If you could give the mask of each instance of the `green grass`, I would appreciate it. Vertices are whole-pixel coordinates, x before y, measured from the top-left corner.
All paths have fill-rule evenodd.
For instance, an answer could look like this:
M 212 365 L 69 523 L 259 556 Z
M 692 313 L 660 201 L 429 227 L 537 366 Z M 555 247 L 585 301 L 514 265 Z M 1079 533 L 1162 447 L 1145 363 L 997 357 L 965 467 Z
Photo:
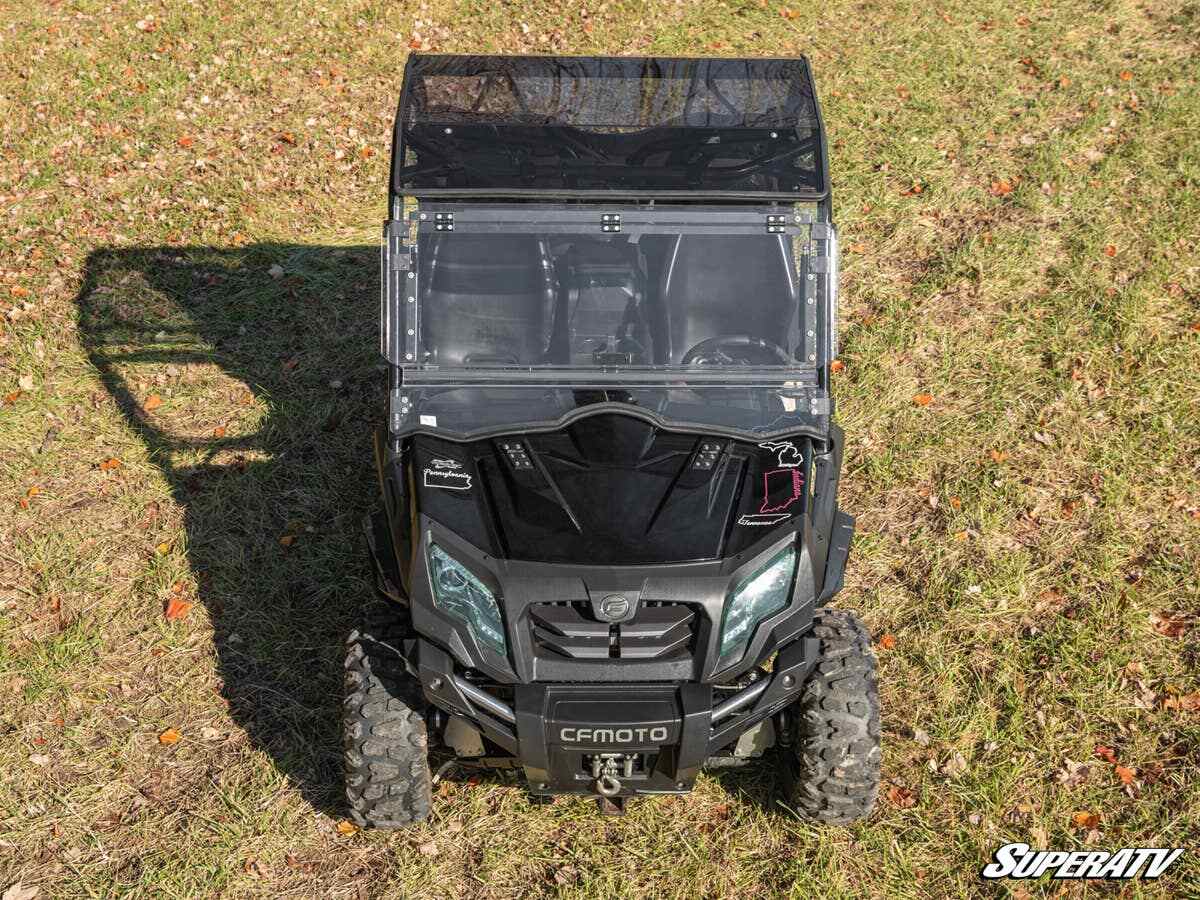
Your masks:
M 390 4 L 113 4 L 68 0 L 54 5 L 8 4 L 0 37 L 0 197 L 0 398 L 33 381 L 0 410 L 0 890 L 18 881 L 51 896 L 171 895 L 360 896 L 959 896 L 991 892 L 976 876 L 997 845 L 1013 839 L 1065 848 L 1176 845 L 1192 848 L 1161 881 L 1127 886 L 1135 897 L 1194 894 L 1200 817 L 1200 716 L 1172 699 L 1200 691 L 1200 409 L 1200 7 L 1195 2 L 897 3 L 758 3 L 504 4 L 431 0 L 417 10 Z M 844 255 L 843 362 L 834 387 L 848 440 L 842 503 L 860 523 L 842 603 L 897 641 L 881 655 L 886 786 L 912 791 L 910 808 L 882 798 L 874 817 L 856 828 L 811 828 L 774 805 L 769 771 L 703 776 L 693 796 L 638 801 L 623 820 L 602 819 L 582 800 L 536 805 L 505 779 L 446 783 L 428 826 L 403 834 L 340 834 L 338 720 L 341 642 L 369 590 L 357 522 L 373 498 L 369 430 L 379 415 L 376 242 L 383 216 L 389 131 L 405 55 L 414 40 L 438 51 L 810 55 L 825 109 Z M 1094 750 L 1099 743 L 1137 773 L 1128 793 Z M 1174 638 L 1152 628 L 1151 615 L 1175 609 L 1190 629 Z M 1110 888 L 1040 883 L 1029 894 L 1110 893 Z M 181 622 L 162 618 L 172 592 L 197 604 Z M 1093 833 L 1072 824 L 1076 811 L 1101 815 Z M 1087 775 L 1062 781 L 1070 760 L 1088 764 Z M 168 726 L 184 734 L 174 746 L 157 741 Z M 956 752 L 968 763 L 961 775 L 944 768 Z

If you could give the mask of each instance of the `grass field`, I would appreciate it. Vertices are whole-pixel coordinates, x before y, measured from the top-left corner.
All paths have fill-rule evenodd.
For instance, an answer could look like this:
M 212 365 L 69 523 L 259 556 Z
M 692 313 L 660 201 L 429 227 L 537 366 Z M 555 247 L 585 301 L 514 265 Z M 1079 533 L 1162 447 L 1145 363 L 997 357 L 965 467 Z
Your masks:
M 943 2 L 495 3 L 234 3 L 0 2 L 0 756 L 0 891 L 17 884 L 49 896 L 940 896 L 1117 894 L 1114 885 L 982 883 L 976 875 L 997 845 L 1014 839 L 1066 849 L 1182 845 L 1191 849 L 1161 881 L 1125 885 L 1123 896 L 1198 896 L 1200 827 L 1200 7 L 1195 0 L 1068 0 L 1039 4 Z M 769 771 L 704 776 L 693 796 L 639 801 L 623 819 L 601 819 L 584 800 L 532 806 L 519 786 L 499 779 L 443 783 L 429 825 L 407 833 L 355 833 L 342 821 L 338 719 L 343 638 L 370 591 L 357 524 L 373 495 L 369 434 L 380 413 L 376 240 L 384 214 L 388 132 L 409 48 L 442 51 L 767 55 L 810 55 L 827 121 L 844 258 L 843 364 L 835 386 L 848 445 L 842 504 L 860 518 L 842 605 L 862 612 L 878 644 L 884 705 L 884 795 L 872 820 L 855 828 L 813 828 L 774 806 Z

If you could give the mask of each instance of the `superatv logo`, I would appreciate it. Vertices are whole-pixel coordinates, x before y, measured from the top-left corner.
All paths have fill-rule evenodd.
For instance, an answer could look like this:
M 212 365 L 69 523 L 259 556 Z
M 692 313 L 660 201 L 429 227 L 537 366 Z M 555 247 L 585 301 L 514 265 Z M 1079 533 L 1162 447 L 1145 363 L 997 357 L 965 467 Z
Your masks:
M 669 736 L 667 727 L 658 727 L 602 728 L 583 728 L 565 727 L 560 730 L 560 738 L 563 742 L 596 744 L 659 743 L 665 742 Z
M 1114 852 L 1102 851 L 1078 851 L 1032 850 L 1027 843 L 1011 843 L 1002 846 L 994 852 L 993 862 L 983 867 L 981 874 L 985 879 L 1036 879 L 1050 872 L 1051 879 L 1107 879 L 1158 878 L 1183 853 L 1183 848 L 1125 848 Z

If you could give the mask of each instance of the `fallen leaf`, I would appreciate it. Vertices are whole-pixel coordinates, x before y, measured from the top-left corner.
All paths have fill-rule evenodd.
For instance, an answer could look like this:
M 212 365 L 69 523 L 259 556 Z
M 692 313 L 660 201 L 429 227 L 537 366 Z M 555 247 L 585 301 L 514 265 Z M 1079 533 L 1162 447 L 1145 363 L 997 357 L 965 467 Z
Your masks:
M 243 864 L 243 869 L 246 874 L 257 877 L 261 877 L 263 873 L 262 868 L 258 861 L 252 858 L 247 858 Z
M 912 397 L 912 402 L 917 405 L 923 407 L 928 406 L 934 399 L 933 395 L 928 393 L 918 393 Z
M 845 365 L 843 361 L 839 360 L 835 360 L 831 362 L 830 367 L 832 373 L 839 373 L 845 370 Z
M 19 377 L 18 382 L 18 386 L 21 391 L 26 392 L 32 391 L 34 387 L 34 377 L 30 374 L 26 374 Z
M 1132 80 L 1133 76 L 1132 71 L 1128 70 L 1122 70 L 1119 74 L 1120 80 L 1124 81 L 1128 81 Z
M 166 620 L 179 620 L 185 618 L 194 606 L 194 602 L 173 595 L 167 602 L 164 613 Z
M 31 499 L 41 493 L 41 488 L 35 485 L 30 487 L 27 491 L 26 496 Z
M 4 396 L 4 405 L 12 405 L 17 401 L 23 392 L 20 389 L 9 393 Z M 1200 330 L 1200 324 L 1199 322 L 1196 330 Z
M 1103 251 L 1106 256 L 1111 257 L 1115 257 L 1117 250 L 1115 245 L 1110 244 L 1105 246 Z
M 1111 764 L 1117 764 L 1117 759 L 1115 752 L 1112 748 L 1102 745 L 1096 745 L 1094 752 L 1095 756 Z
M 962 506 L 962 500 L 957 496 L 952 496 L 949 502 L 951 507 L 956 511 L 960 510 Z
M 47 755 L 43 754 L 34 754 L 29 757 L 31 763 L 42 768 L 51 762 L 51 758 Z
M 889 633 L 886 633 L 879 638 L 878 645 L 881 649 L 890 650 L 896 646 L 897 640 L 895 636 Z
M 14 297 L 20 298 L 28 296 L 30 292 L 27 288 L 19 285 L 12 285 L 10 288 L 10 295 Z
M 958 751 L 953 751 L 950 757 L 942 766 L 942 771 L 950 777 L 955 778 L 964 773 L 968 767 L 967 759 Z
M 998 464 L 1004 462 L 1009 458 L 1009 454 L 1005 451 L 994 449 L 988 451 L 992 461 Z
M 349 836 L 355 834 L 360 830 L 358 826 L 348 820 L 340 820 L 335 827 L 337 832 L 344 836 Z
M 1094 812 L 1082 811 L 1077 811 L 1072 816 L 1071 820 L 1075 827 L 1082 829 L 1095 829 L 1098 825 L 1100 821 L 1100 815 Z
M 1187 617 L 1177 612 L 1165 611 L 1157 611 L 1150 615 L 1149 620 L 1153 629 L 1161 635 L 1172 638 L 1180 638 L 1187 632 L 1190 624 Z
M 421 855 L 429 857 L 438 856 L 438 849 L 435 843 L 431 842 L 419 844 L 418 851 Z
M 4 892 L 0 900 L 35 900 L 40 891 L 39 887 L 35 885 L 26 885 L 18 881 L 7 888 Z
M 886 795 L 889 802 L 898 808 L 905 809 L 913 807 L 916 803 L 916 799 L 912 791 L 904 787 L 897 785 L 892 785 L 888 790 Z
M 160 542 L 155 549 L 156 553 L 161 556 L 165 556 L 170 550 L 170 544 L 167 542 Z
M 276 280 L 280 278 L 285 274 L 285 270 L 277 263 L 271 265 L 268 271 L 269 277 Z
M 360 151 L 360 157 L 364 159 L 370 158 L 374 153 L 374 149 L 368 146 L 363 146 Z
M 1001 179 L 1002 180 L 993 181 L 990 188 L 990 193 L 994 196 L 1005 196 L 1013 192 L 1013 186 L 1007 180 Z
M 217 426 L 213 431 L 213 436 L 216 438 L 223 438 L 226 434 L 226 426 Z
M 172 727 L 167 729 L 158 735 L 158 740 L 160 744 L 167 745 L 173 745 L 179 742 L 183 735 L 176 729 Z
M 177 142 L 180 147 L 185 148 L 189 148 L 194 145 L 195 139 L 191 136 L 186 134 L 179 137 Z
M 162 398 L 156 394 L 150 394 L 146 399 L 144 403 L 144 408 L 148 411 L 152 411 L 158 409 L 163 403 Z
M 784 18 L 790 20 L 798 18 L 800 15 L 799 11 L 785 7 L 780 9 L 780 15 Z
M 1114 772 L 1121 783 L 1127 785 L 1132 784 L 1135 779 L 1135 770 L 1121 765 L 1115 765 Z
M 282 546 L 289 547 L 295 542 L 295 535 L 285 534 L 279 538 L 279 542 Z
M 847 250 L 852 253 L 857 253 L 859 254 L 867 252 L 868 247 L 866 243 L 862 242 L 854 242 L 856 243 L 851 243 L 847 246 Z

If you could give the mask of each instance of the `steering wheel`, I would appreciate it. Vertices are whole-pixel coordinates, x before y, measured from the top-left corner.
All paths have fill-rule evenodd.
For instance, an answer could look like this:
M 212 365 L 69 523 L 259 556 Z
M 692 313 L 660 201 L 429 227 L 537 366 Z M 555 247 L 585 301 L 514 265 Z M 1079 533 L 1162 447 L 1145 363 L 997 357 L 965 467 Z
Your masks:
M 701 341 L 688 350 L 681 359 L 681 365 L 720 366 L 740 365 L 745 366 L 770 365 L 793 365 L 795 360 L 781 346 L 762 338 L 744 334 L 717 335 Z

